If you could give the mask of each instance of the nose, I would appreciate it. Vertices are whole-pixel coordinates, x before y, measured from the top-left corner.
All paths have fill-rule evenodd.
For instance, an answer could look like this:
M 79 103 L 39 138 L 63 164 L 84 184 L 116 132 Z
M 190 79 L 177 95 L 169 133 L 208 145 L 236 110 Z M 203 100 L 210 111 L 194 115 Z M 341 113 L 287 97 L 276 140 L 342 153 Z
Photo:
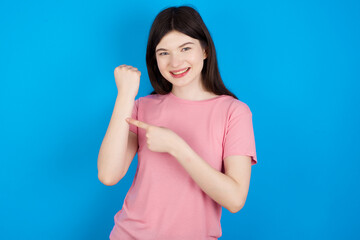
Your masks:
M 183 59 L 177 54 L 172 54 L 170 60 L 170 64 L 172 68 L 175 68 L 181 66 L 183 62 Z

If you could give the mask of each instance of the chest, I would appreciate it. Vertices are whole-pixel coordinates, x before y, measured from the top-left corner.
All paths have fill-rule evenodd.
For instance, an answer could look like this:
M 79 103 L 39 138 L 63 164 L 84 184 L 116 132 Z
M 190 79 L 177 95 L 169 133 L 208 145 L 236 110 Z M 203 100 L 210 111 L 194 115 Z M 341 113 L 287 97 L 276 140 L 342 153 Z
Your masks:
M 157 126 L 165 127 L 173 131 L 188 143 L 188 145 L 202 158 L 215 168 L 220 170 L 222 165 L 223 144 L 227 119 L 225 109 L 209 108 L 205 109 L 200 106 L 189 108 L 166 107 L 161 105 L 151 110 L 143 109 L 140 113 L 138 117 L 139 120 Z M 145 130 L 139 129 L 138 135 L 139 145 L 139 152 L 144 148 L 146 148 L 146 141 Z

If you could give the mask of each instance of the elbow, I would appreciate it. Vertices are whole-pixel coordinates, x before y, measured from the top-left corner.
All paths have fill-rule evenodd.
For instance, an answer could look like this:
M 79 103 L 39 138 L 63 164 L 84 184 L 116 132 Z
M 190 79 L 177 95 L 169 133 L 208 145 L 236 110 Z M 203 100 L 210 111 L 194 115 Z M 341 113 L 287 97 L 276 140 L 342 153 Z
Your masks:
M 104 176 L 100 174 L 98 174 L 98 178 L 100 182 L 107 186 L 112 186 L 117 184 L 122 178 L 122 177 L 119 179 L 109 178 L 108 176 Z
M 116 183 L 112 181 L 110 181 L 104 180 L 99 178 L 100 182 L 107 186 L 111 186 L 116 185 Z
M 98 163 L 97 167 L 98 171 L 98 178 L 100 182 L 107 186 L 111 186 L 115 185 L 123 178 L 125 174 L 117 174 L 119 172 L 122 172 L 120 171 L 116 171 L 116 173 L 114 173 L 113 169 L 110 168 L 101 164 L 102 161 L 105 162 L 99 158 L 101 157 L 98 158 Z
M 238 201 L 234 204 L 233 204 L 227 208 L 231 213 L 236 213 L 238 212 L 244 207 L 245 201 Z

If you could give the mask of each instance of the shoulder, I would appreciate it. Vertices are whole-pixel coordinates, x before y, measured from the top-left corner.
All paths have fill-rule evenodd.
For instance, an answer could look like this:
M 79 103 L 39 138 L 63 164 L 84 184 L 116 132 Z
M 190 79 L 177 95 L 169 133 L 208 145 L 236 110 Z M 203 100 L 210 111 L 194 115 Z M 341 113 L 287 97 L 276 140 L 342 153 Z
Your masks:
M 244 102 L 231 96 L 228 96 L 225 100 L 226 106 L 227 104 L 228 113 L 230 114 L 234 113 L 239 114 L 251 114 L 251 111 L 249 106 Z
M 157 94 L 151 94 L 144 96 L 140 97 L 137 99 L 135 99 L 135 105 L 142 108 L 146 108 L 158 105 L 162 100 L 163 99 L 163 95 Z
M 139 103 L 144 104 L 151 102 L 157 101 L 161 99 L 163 96 L 164 95 L 156 94 L 151 94 L 144 96 L 140 97 L 134 101 L 137 102 L 139 105 Z

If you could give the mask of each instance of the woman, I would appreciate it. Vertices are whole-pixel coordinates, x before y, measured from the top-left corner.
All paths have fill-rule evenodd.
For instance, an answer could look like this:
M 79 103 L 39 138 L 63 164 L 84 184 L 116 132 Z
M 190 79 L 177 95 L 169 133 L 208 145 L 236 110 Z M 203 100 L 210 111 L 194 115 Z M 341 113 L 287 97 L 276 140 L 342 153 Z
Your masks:
M 135 100 L 139 87 L 141 73 L 135 67 L 124 65 L 118 66 L 114 72 L 118 93 L 112 117 L 101 147 L 98 160 L 99 180 L 106 185 L 114 185 L 124 177 L 137 151 L 138 165 L 134 181 L 127 194 L 122 208 L 114 217 L 115 224 L 110 235 L 110 239 L 218 239 L 222 234 L 220 222 L 222 206 L 234 213 L 238 212 L 245 204 L 250 181 L 251 166 L 257 163 L 251 111 L 247 105 L 236 98 L 223 84 L 218 69 L 214 44 L 209 33 L 198 12 L 190 7 L 183 6 L 167 8 L 159 13 L 152 24 L 147 45 L 146 60 L 149 77 L 154 90 L 150 95 Z

